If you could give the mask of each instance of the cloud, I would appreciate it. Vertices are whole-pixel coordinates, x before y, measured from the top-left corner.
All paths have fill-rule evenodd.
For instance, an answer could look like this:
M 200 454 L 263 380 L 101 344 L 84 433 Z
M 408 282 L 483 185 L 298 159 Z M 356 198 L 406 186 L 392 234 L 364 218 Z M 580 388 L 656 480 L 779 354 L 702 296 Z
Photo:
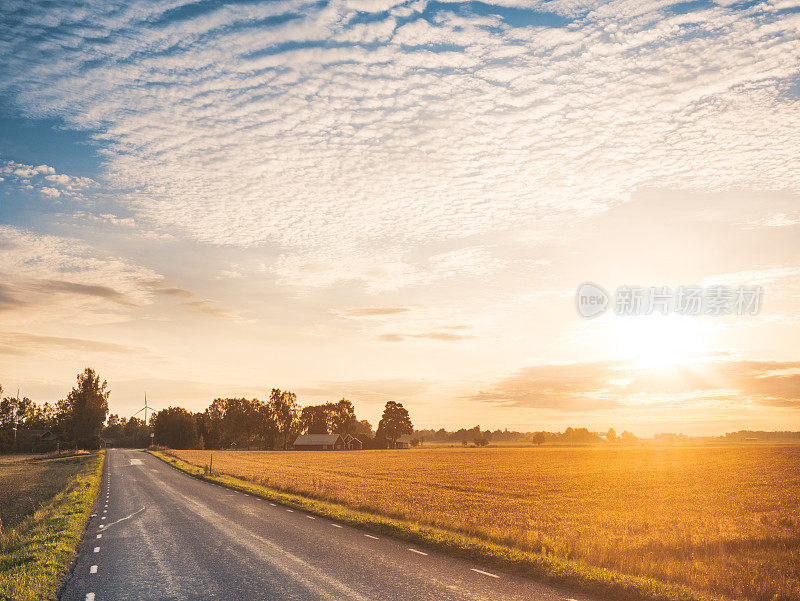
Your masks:
M 238 319 L 242 316 L 237 312 L 219 306 L 213 301 L 206 299 L 202 299 L 183 302 L 181 305 L 191 311 L 199 313 L 216 318 L 229 319 Z
M 61 350 L 121 354 L 151 355 L 150 351 L 144 348 L 100 341 L 65 337 L 45 336 L 20 332 L 1 332 L 0 337 L 0 354 L 13 355 L 30 355 Z
M 182 288 L 174 287 L 155 287 L 154 290 L 158 293 L 162 295 L 174 297 L 178 297 L 189 298 L 194 296 L 194 293 L 188 290 Z
M 138 307 L 144 307 L 152 303 L 152 291 L 141 282 L 160 279 L 154 271 L 122 258 L 105 255 L 78 240 L 54 236 L 38 235 L 19 228 L 0 226 L 0 272 L 4 280 L 0 288 L 0 307 L 6 315 L 4 319 L 23 323 L 54 320 L 58 322 L 93 323 L 122 320 Z
M 9 226 L 0 226 L 0 275 L 5 276 L 0 288 L 0 310 L 19 323 L 74 320 L 78 323 L 99 323 L 132 319 L 135 312 L 153 304 L 157 297 L 182 300 L 179 305 L 188 311 L 217 318 L 232 319 L 241 318 L 238 312 L 219 306 L 214 300 L 201 298 L 194 292 L 174 285 L 155 271 L 122 258 L 104 255 L 81 241 L 55 236 L 43 236 Z
M 19 190 L 34 190 L 47 197 L 52 198 L 68 197 L 77 200 L 85 200 L 85 192 L 90 189 L 95 188 L 99 185 L 95 180 L 85 177 L 76 177 L 61 173 L 57 174 L 52 166 L 44 165 L 35 166 L 17 162 L 12 160 L 0 161 L 0 181 L 13 186 Z
M 118 6 L 95 1 L 76 7 L 35 2 L 4 18 L 0 88 L 26 116 L 59 118 L 70 127 L 92 130 L 102 142 L 107 181 L 130 192 L 125 203 L 135 219 L 156 223 L 165 230 L 215 245 L 278 247 L 285 254 L 272 268 L 285 284 L 313 287 L 360 279 L 376 293 L 469 273 L 480 275 L 506 268 L 498 257 L 471 251 L 410 263 L 398 249 L 491 233 L 542 220 L 564 227 L 626 201 L 641 187 L 716 191 L 736 189 L 799 189 L 800 171 L 794 138 L 800 122 L 793 93 L 798 50 L 796 15 L 766 3 L 753 6 L 713 5 L 694 11 L 674 11 L 660 3 L 590 2 L 406 3 L 365 1 L 322 4 L 291 1 L 261 5 L 235 4 L 188 13 L 153 5 Z M 54 173 L 33 175 L 34 166 L 16 165 L 8 177 L 41 179 L 62 193 L 76 184 Z
M 748 403 L 757 405 L 795 408 L 800 409 L 800 362 L 755 361 L 720 358 L 698 357 L 696 361 L 667 368 L 646 368 L 624 361 L 587 362 L 558 365 L 540 365 L 523 368 L 515 374 L 500 380 L 487 389 L 469 397 L 470 399 L 511 407 L 542 409 L 570 412 L 619 409 L 654 402 L 700 405 L 724 402 L 728 404 Z
M 121 217 L 113 213 L 103 213 L 97 214 L 84 211 L 77 211 L 70 215 L 78 221 L 99 223 L 130 228 L 135 227 L 136 223 L 134 219 L 130 217 Z
M 345 397 L 355 402 L 370 404 L 383 404 L 389 400 L 405 401 L 413 399 L 421 395 L 431 387 L 431 382 L 423 380 L 405 379 L 356 380 L 336 381 L 327 381 L 321 382 L 315 386 L 297 388 L 296 392 L 303 397 L 311 399 L 319 398 L 330 399 Z
M 28 288 L 44 294 L 68 294 L 93 297 L 110 300 L 125 305 L 134 305 L 125 295 L 114 289 L 107 286 L 99 285 L 90 285 L 60 280 L 34 280 L 26 284 Z
M 788 227 L 800 224 L 800 217 L 791 217 L 786 215 L 785 213 L 780 212 L 772 215 L 758 222 L 757 225 L 761 225 L 767 227 Z
M 459 334 L 451 332 L 439 331 L 431 331 L 433 332 L 415 333 L 410 334 L 388 333 L 379 335 L 379 339 L 386 342 L 399 342 L 408 339 L 426 339 L 439 341 L 452 342 L 475 339 L 477 336 L 466 334 Z
M 340 316 L 349 318 L 380 317 L 390 316 L 408 313 L 411 309 L 407 307 L 375 306 L 377 307 L 366 307 L 352 308 L 334 312 Z

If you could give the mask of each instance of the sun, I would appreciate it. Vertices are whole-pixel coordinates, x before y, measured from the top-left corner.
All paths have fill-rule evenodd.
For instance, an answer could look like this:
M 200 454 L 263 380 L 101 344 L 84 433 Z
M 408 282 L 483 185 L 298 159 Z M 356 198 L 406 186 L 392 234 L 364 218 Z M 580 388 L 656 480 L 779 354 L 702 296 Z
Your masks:
M 619 354 L 630 359 L 638 366 L 646 368 L 665 368 L 687 362 L 692 357 L 706 350 L 705 339 L 700 322 L 691 317 L 655 314 L 657 315 L 623 317 L 616 325 L 616 343 Z

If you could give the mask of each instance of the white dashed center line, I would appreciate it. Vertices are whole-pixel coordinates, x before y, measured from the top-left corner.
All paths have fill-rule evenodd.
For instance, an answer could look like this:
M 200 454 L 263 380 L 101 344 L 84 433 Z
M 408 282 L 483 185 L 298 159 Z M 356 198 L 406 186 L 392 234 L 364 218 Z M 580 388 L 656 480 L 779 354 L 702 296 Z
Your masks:
M 372 535 L 366 534 L 365 533 L 365 537 L 367 537 L 373 539 L 378 540 L 378 537 Z
M 103 538 L 102 537 L 102 534 L 97 534 L 96 538 L 99 539 Z
M 277 505 L 273 503 L 269 503 L 272 507 L 276 507 Z
M 428 554 L 424 552 L 422 552 L 412 548 L 408 548 L 408 550 L 414 553 L 421 555 L 427 556 Z
M 340 528 L 344 528 L 340 525 L 336 524 L 330 524 L 334 527 Z
M 90 569 L 90 573 L 92 574 L 96 574 L 98 569 L 98 566 L 96 565 L 92 565 Z
M 91 592 L 86 594 L 85 601 L 94 601 L 95 599 L 95 594 Z
M 471 571 L 487 576 L 495 578 L 499 578 L 499 576 L 488 572 L 473 568 L 472 567 Z
M 94 547 L 94 551 L 92 552 L 96 553 L 99 553 L 100 549 L 99 545 L 98 547 Z
M 293 510 L 289 509 L 285 510 L 288 512 L 294 512 Z
M 305 516 L 309 519 L 315 520 L 316 518 L 313 516 Z

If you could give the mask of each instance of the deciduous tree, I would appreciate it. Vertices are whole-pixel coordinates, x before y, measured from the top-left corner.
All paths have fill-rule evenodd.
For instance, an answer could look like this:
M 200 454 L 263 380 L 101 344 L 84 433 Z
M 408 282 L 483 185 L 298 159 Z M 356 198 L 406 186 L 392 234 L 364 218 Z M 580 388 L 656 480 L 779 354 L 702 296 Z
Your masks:
M 383 414 L 378 426 L 376 438 L 380 439 L 384 439 L 390 442 L 391 447 L 394 447 L 398 438 L 404 435 L 409 435 L 413 433 L 413 426 L 408 413 L 401 403 L 393 401 L 387 401 Z
M 175 449 L 189 449 L 196 447 L 198 435 L 196 420 L 192 414 L 182 407 L 169 407 L 158 412 L 154 415 L 151 423 L 156 443 Z
M 71 439 L 77 442 L 80 446 L 96 448 L 100 444 L 99 435 L 108 413 L 108 398 L 110 394 L 105 380 L 101 382 L 99 377 L 92 368 L 88 367 L 77 376 L 77 384 L 69 394 L 66 400 L 70 416 L 69 430 Z

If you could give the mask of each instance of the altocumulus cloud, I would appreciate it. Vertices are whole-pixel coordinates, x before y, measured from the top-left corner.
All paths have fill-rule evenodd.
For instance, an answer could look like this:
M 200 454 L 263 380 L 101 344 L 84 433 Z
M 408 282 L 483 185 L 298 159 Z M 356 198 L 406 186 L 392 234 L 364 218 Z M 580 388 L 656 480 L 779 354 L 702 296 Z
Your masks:
M 687 4 L 679 10 L 664 2 L 503 1 L 494 3 L 369 1 L 315 2 L 291 1 L 229 5 L 181 3 L 7 3 L 2 21 L 0 88 L 29 117 L 58 117 L 71 127 L 93 129 L 103 141 L 107 185 L 131 190 L 124 202 L 137 218 L 208 243 L 242 245 L 273 244 L 285 253 L 280 277 L 310 286 L 318 282 L 305 269 L 309 261 L 325 266 L 397 263 L 407 245 L 502 230 L 541 216 L 563 221 L 579 219 L 625 200 L 641 186 L 704 189 L 797 189 L 800 181 L 796 136 L 800 122 L 796 90 L 799 15 L 789 3 Z M 320 285 L 352 277 L 352 270 L 342 268 L 340 277 L 320 269 Z M 424 278 L 398 264 L 391 274 L 412 283 Z M 54 178 L 42 193 L 53 194 L 71 184 Z M 372 277 L 369 266 L 355 273 Z

